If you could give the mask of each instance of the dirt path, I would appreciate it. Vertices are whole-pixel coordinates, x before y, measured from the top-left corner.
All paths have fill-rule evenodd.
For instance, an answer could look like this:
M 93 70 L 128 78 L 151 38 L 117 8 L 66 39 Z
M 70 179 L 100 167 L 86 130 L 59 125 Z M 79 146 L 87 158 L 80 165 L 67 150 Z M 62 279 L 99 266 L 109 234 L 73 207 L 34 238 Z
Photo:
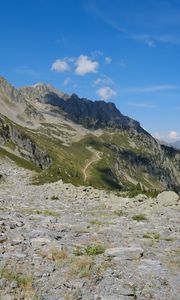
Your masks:
M 87 147 L 88 150 L 92 152 L 92 156 L 90 160 L 88 160 L 83 170 L 84 178 L 85 182 L 87 179 L 87 171 L 90 166 L 94 163 L 98 161 L 102 158 L 102 154 L 104 153 L 97 151 L 91 147 Z

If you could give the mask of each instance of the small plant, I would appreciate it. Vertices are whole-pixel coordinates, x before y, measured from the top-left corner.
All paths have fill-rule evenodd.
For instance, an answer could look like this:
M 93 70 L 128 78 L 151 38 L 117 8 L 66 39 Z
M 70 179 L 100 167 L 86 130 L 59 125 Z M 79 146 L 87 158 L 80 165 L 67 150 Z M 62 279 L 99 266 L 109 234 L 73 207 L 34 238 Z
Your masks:
M 128 213 L 122 210 L 117 210 L 113 212 L 115 213 L 113 214 L 115 214 L 120 217 L 129 215 L 127 214 Z
M 170 242 L 175 240 L 175 238 L 173 237 L 167 237 L 162 239 L 165 241 Z
M 95 245 L 93 246 L 88 246 L 85 250 L 85 254 L 90 256 L 92 255 L 96 255 L 103 254 L 105 250 L 105 247 L 102 245 Z
M 52 250 L 52 259 L 55 261 L 60 261 L 64 260 L 68 257 L 68 253 L 66 249 L 64 249 L 60 250 L 55 248 L 53 249 Z
M 143 238 L 149 239 L 153 239 L 158 240 L 160 239 L 160 234 L 158 233 L 144 233 L 143 236 Z
M 96 220 L 92 220 L 91 219 L 90 224 L 95 225 L 103 225 L 103 222 Z
M 2 277 L 9 281 L 15 281 L 17 283 L 18 287 L 25 289 L 29 289 L 32 288 L 32 277 L 30 276 L 28 276 L 21 274 L 16 273 L 11 271 L 11 270 L 4 268 L 5 269 L 1 269 L 0 273 L 1 277 Z
M 138 222 L 147 220 L 146 216 L 143 214 L 137 214 L 139 215 L 135 215 L 131 218 L 134 220 Z
M 135 285 L 134 284 L 132 288 L 133 290 L 133 296 L 134 300 L 137 300 L 137 286 Z
M 44 258 L 46 258 L 50 260 L 54 261 L 58 263 L 63 261 L 68 258 L 68 254 L 67 249 L 59 249 L 55 247 L 52 247 L 51 249 L 43 251 L 40 252 L 40 255 Z
M 45 210 L 34 210 L 33 212 L 36 214 L 40 214 L 48 216 L 52 216 L 56 217 L 59 216 L 59 213 L 55 211 Z
M 70 268 L 67 274 L 69 280 L 70 279 L 75 277 L 75 278 L 79 277 L 80 278 L 91 278 L 93 270 L 93 264 L 91 259 L 84 257 L 78 258 L 78 259 L 74 257 L 75 258 L 71 258 L 70 265 L 69 263 Z
M 59 200 L 59 197 L 57 195 L 53 195 L 52 197 L 51 195 L 51 200 Z

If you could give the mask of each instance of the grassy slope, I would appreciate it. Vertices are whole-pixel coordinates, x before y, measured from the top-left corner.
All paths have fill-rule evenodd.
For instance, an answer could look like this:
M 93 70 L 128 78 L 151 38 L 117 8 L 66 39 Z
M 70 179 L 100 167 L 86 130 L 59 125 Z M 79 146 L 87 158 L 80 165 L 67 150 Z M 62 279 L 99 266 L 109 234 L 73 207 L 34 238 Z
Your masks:
M 126 179 L 123 173 L 127 173 L 130 177 L 134 177 L 139 182 L 148 188 L 161 188 L 161 185 L 153 178 L 149 177 L 148 180 L 143 172 L 142 168 L 133 169 L 127 162 L 123 151 L 128 151 L 136 157 L 142 157 L 145 163 L 150 157 L 148 144 L 147 147 L 140 146 L 136 147 L 131 144 L 132 139 L 127 131 L 107 131 L 99 137 L 92 134 L 87 135 L 81 140 L 69 146 L 65 146 L 57 139 L 53 137 L 39 133 L 39 132 L 23 128 L 18 125 L 12 124 L 15 126 L 26 135 L 29 137 L 50 155 L 53 161 L 52 165 L 49 169 L 37 173 L 33 180 L 34 184 L 42 184 L 46 182 L 52 182 L 61 179 L 65 182 L 69 182 L 78 185 L 90 185 L 99 188 L 120 190 L 124 185 L 129 189 L 135 188 L 134 184 Z M 88 171 L 88 179 L 85 183 L 82 171 L 87 161 L 91 158 L 92 154 L 87 148 L 89 145 L 103 154 L 101 159 L 96 163 L 91 165 Z M 10 153 L 5 150 L 1 149 L 0 154 L 7 156 L 23 167 L 39 171 L 33 164 Z M 118 158 L 122 172 L 118 172 L 116 166 Z M 138 137 L 134 137 L 135 144 L 138 145 Z M 6 123 L 13 123 L 6 118 Z M 118 152 L 120 148 L 123 154 Z

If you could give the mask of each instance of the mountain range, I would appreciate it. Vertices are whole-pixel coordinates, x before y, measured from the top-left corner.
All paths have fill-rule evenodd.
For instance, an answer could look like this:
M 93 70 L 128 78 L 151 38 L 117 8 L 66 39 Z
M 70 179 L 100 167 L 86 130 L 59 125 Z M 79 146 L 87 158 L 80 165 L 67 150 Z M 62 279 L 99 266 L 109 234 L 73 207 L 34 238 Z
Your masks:
M 138 187 L 144 190 L 161 190 L 170 189 L 180 192 L 180 151 L 169 146 L 162 145 L 141 127 L 140 123 L 124 115 L 116 108 L 115 104 L 102 101 L 92 101 L 84 98 L 80 98 L 75 94 L 69 95 L 59 91 L 55 88 L 48 84 L 40 83 L 27 87 L 15 88 L 2 77 L 0 77 L 0 156 L 10 158 L 23 167 L 33 169 L 34 173 L 33 184 L 41 184 L 61 179 L 65 182 L 69 182 L 75 185 L 91 185 L 97 188 L 122 191 L 133 190 Z

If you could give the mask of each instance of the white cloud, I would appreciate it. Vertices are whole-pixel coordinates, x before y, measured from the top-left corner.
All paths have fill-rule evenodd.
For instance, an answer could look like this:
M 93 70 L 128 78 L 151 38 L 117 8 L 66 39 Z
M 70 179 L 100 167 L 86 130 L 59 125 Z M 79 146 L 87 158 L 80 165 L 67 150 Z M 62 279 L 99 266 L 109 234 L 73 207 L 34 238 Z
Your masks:
M 108 56 L 109 57 L 105 57 L 105 63 L 110 64 L 112 62 L 112 58 Z
M 165 139 L 165 135 L 159 132 L 155 132 L 153 135 L 156 139 L 161 140 L 161 141 Z
M 97 90 L 96 93 L 102 100 L 108 100 L 112 98 L 112 97 L 117 95 L 117 94 L 114 90 L 107 86 L 103 87 L 102 87 Z
M 173 131 L 168 132 L 168 136 L 166 136 L 170 139 L 175 140 L 179 138 L 179 136 L 178 132 L 171 130 Z
M 75 73 L 78 75 L 83 76 L 88 73 L 96 73 L 99 66 L 99 63 L 96 61 L 91 60 L 88 56 L 84 55 L 80 55 L 78 59 L 77 59 L 75 63 L 76 65 Z
M 58 72 L 63 72 L 68 71 L 70 70 L 70 66 L 68 62 L 70 60 L 68 59 L 64 58 L 66 59 L 58 59 L 52 64 L 51 69 L 52 70 Z
M 96 79 L 93 84 L 95 86 L 101 84 L 105 84 L 106 85 L 110 84 L 114 84 L 113 80 L 109 77 L 105 75 L 103 75 L 103 76 Z
M 180 139 L 180 134 L 176 131 L 174 130 L 170 130 L 172 131 L 161 133 L 163 132 L 155 132 L 153 136 L 159 140 L 164 141 L 166 141 L 170 143 L 170 142 Z

